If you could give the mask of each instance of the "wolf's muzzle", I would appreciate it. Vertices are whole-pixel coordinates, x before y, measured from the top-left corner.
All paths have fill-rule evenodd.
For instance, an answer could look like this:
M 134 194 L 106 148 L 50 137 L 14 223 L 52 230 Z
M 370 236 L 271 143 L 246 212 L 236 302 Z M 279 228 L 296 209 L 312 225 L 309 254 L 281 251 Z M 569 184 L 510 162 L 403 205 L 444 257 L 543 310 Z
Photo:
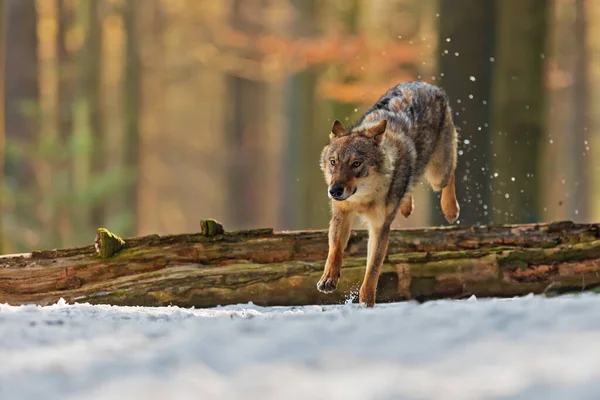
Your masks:
M 343 187 L 339 185 L 332 185 L 329 189 L 329 194 L 331 198 L 337 199 L 343 197 L 344 191 L 344 187 Z
M 349 197 L 356 192 L 356 188 L 352 193 L 347 193 L 346 189 L 343 186 L 335 184 L 331 186 L 330 186 L 328 190 L 328 194 L 330 198 L 338 201 L 342 201 L 347 199 Z

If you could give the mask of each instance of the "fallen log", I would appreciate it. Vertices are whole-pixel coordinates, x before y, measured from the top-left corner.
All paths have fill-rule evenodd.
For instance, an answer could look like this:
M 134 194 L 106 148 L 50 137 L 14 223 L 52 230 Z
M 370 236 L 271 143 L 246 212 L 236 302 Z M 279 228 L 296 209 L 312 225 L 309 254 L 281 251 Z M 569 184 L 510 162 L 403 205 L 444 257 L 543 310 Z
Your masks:
M 260 305 L 294 305 L 343 303 L 354 297 L 363 278 L 367 243 L 367 231 L 354 230 L 346 250 L 338 291 L 330 295 L 316 291 L 316 284 L 322 272 L 328 248 L 326 231 L 275 232 L 271 229 L 225 232 L 218 223 L 203 221 L 202 233 L 163 236 L 153 235 L 123 240 L 99 228 L 95 244 L 80 248 L 48 250 L 0 257 L 0 302 L 16 305 L 30 303 L 46 305 L 63 298 L 68 302 L 86 302 L 97 304 L 156 306 L 169 305 L 204 307 L 251 302 Z M 598 224 L 576 224 L 571 221 L 543 224 L 511 225 L 394 230 L 391 235 L 388 254 L 382 271 L 377 294 L 378 303 L 414 299 L 420 301 L 443 298 L 488 297 L 509 297 L 533 293 L 551 295 L 597 289 L 600 284 L 600 230 Z M 103 248 L 105 240 L 111 240 L 110 251 Z

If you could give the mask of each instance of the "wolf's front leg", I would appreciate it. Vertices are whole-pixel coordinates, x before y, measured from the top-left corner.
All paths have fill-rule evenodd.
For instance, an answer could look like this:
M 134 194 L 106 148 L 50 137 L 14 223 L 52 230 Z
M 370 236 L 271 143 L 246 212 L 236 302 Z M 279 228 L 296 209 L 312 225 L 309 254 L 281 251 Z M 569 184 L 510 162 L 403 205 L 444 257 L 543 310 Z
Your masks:
M 351 231 L 353 214 L 349 212 L 340 209 L 334 204 L 332 217 L 330 221 L 329 232 L 329 248 L 328 255 L 323 275 L 317 284 L 317 289 L 322 292 L 327 293 L 333 292 L 336 288 L 340 276 L 344 250 L 348 242 Z
M 389 243 L 391 224 L 395 217 L 400 204 L 388 204 L 384 219 L 381 212 L 376 212 L 366 216 L 369 228 L 368 255 L 365 276 L 359 292 L 359 301 L 369 307 L 373 307 L 375 304 L 377 285 L 382 265 L 387 253 Z

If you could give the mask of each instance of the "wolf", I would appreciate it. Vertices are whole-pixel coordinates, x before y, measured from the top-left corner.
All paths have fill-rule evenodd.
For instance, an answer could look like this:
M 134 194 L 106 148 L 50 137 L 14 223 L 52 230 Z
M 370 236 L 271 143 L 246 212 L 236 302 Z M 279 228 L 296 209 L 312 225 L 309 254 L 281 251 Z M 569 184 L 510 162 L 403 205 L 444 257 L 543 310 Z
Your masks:
M 318 290 L 325 293 L 333 292 L 336 288 L 340 275 L 344 252 L 351 232 L 353 218 L 358 215 L 363 218 L 369 232 L 366 271 L 359 293 L 359 302 L 369 307 L 375 306 L 376 290 L 382 264 L 387 253 L 391 225 L 399 211 L 406 219 L 413 211 L 413 198 L 411 191 L 423 176 L 435 192 L 441 192 L 441 208 L 446 220 L 451 224 L 457 220 L 460 210 L 455 191 L 455 171 L 457 163 L 457 133 L 453 121 L 449 98 L 443 89 L 422 81 L 401 83 L 390 89 L 348 130 L 339 120 L 334 120 L 329 137 L 329 143 L 321 150 L 320 167 L 328 186 L 327 194 L 331 201 L 331 218 L 328 231 L 329 249 L 323 274 L 317 285 Z

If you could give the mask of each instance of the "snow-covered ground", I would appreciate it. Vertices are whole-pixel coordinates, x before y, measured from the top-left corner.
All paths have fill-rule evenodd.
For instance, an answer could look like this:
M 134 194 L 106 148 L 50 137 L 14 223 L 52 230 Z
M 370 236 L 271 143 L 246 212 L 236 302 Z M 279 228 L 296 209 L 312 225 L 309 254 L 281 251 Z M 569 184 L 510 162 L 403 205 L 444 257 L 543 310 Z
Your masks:
M 507 300 L 436 301 L 423 304 L 409 303 L 377 305 L 375 309 L 359 308 L 355 305 L 267 308 L 245 305 L 198 310 L 173 307 L 147 308 L 57 304 L 48 307 L 0 305 L 0 399 L 279 399 L 465 399 L 600 399 L 600 295 L 586 294 L 549 299 L 531 296 Z

